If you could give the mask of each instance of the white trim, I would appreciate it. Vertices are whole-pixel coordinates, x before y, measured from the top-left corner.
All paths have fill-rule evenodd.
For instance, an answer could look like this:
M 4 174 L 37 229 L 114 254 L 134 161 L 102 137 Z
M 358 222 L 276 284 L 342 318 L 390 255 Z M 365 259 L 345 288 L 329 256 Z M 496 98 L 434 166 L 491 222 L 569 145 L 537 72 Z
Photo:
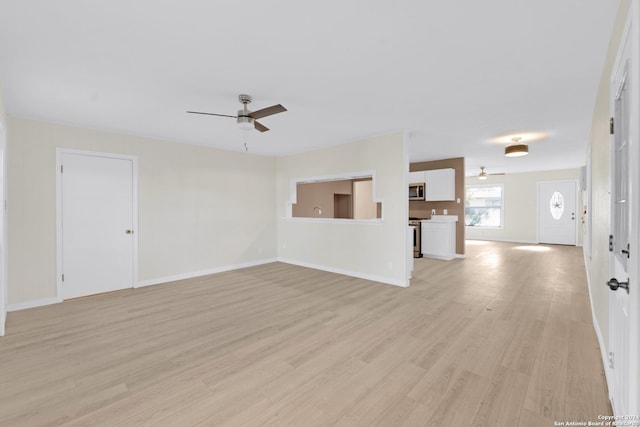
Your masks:
M 464 254 L 455 254 L 455 258 L 458 259 L 465 259 L 466 257 L 466 255 Z
M 457 254 L 452 255 L 454 256 L 448 255 L 442 255 L 434 254 L 422 253 L 423 257 L 424 258 L 440 260 L 444 261 L 448 261 L 452 260 L 456 258 Z
M 235 270 L 267 264 L 277 262 L 277 258 L 271 258 L 269 259 L 265 259 L 237 264 L 224 266 L 203 270 L 193 272 L 183 273 L 175 275 L 139 281 L 134 285 L 134 288 L 139 288 L 188 279 Z
M 138 156 L 101 152 L 61 148 L 56 148 L 56 297 L 59 303 L 63 300 L 62 276 L 63 272 L 62 245 L 62 174 L 59 172 L 62 165 L 62 158 L 64 154 L 70 154 L 126 160 L 132 161 L 132 181 L 133 187 L 132 192 L 133 224 L 133 266 L 132 289 L 138 281 L 138 246 L 139 224 L 138 217 L 139 213 L 138 206 Z
M 5 329 L 7 313 L 6 309 L 8 298 L 8 216 L 6 204 L 8 189 L 7 152 L 7 134 L 3 116 L 0 116 L 0 172 L 2 176 L 0 180 L 0 245 L 1 249 L 0 258 L 0 336 L 5 336 Z
M 403 277 L 407 278 L 405 283 L 399 286 L 409 287 L 415 266 L 415 260 L 413 257 L 413 231 L 404 234 L 405 239 L 403 245 L 404 251 L 404 257 L 406 261 L 404 264 L 405 270 Z M 410 171 L 410 165 L 409 146 L 412 135 L 410 131 L 404 131 L 402 135 L 403 149 L 403 162 L 405 166 L 403 184 L 403 188 L 408 190 Z M 404 200 L 403 209 L 404 211 L 403 218 L 409 218 L 410 204 L 407 196 Z M 383 203 L 382 210 L 386 209 L 385 208 Z M 408 225 L 406 221 L 404 225 Z
M 19 303 L 11 304 L 7 305 L 7 311 L 10 312 L 23 310 L 33 308 L 54 304 L 63 302 L 56 297 L 48 298 L 36 300 L 27 301 Z
M 133 289 L 181 280 L 197 277 L 255 266 L 276 262 L 277 258 L 266 259 L 221 267 L 176 275 L 136 282 L 134 288 L 128 288 Z M 39 307 L 64 302 L 56 297 L 29 301 L 18 303 L 7 305 L 7 311 L 10 312 Z
M 401 280 L 385 277 L 363 273 L 326 266 L 286 258 L 278 257 L 276 261 L 280 262 L 323 271 L 349 276 L 381 283 L 402 287 L 409 287 L 409 280 Z
M 604 369 L 608 392 L 608 397 L 611 402 L 612 378 L 612 374 L 610 366 L 609 368 L 608 358 L 606 353 L 607 349 L 607 345 L 604 341 L 594 308 L 594 307 L 590 276 L 587 261 L 587 255 L 583 248 L 583 257 L 589 294 L 590 305 L 592 316 L 592 321 L 601 352 L 601 356 Z
M 493 238 L 465 238 L 465 240 L 482 241 L 492 241 L 509 243 L 528 244 L 538 244 L 540 243 L 536 241 L 524 240 L 509 239 Z
M 378 218 L 365 220 L 366 219 L 356 219 L 334 218 L 301 217 L 285 217 L 284 220 L 291 222 L 318 223 L 328 223 L 341 224 L 352 225 L 356 224 L 373 225 L 384 225 L 384 221 Z

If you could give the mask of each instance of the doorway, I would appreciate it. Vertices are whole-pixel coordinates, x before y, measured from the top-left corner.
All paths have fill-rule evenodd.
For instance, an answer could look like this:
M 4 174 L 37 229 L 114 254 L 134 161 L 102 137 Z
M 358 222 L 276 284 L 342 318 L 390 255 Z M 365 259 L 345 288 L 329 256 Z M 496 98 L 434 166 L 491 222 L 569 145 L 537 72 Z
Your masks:
M 549 182 L 538 182 L 538 239 L 539 243 L 570 245 L 576 245 L 577 225 L 576 217 L 577 185 L 575 181 L 547 181 Z
M 58 299 L 68 299 L 133 287 L 137 273 L 137 159 L 133 157 L 101 153 L 58 150 L 58 175 L 59 179 L 58 206 Z
M 342 194 L 334 193 L 334 218 L 350 219 L 353 218 L 352 209 L 352 194 Z

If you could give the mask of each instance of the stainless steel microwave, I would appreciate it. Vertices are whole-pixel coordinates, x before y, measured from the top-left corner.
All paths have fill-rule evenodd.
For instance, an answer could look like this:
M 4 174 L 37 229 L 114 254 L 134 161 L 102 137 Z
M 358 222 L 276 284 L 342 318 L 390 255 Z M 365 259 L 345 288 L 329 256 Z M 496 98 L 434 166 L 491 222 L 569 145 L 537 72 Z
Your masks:
M 409 185 L 409 200 L 425 200 L 425 183 L 412 183 L 410 184 Z

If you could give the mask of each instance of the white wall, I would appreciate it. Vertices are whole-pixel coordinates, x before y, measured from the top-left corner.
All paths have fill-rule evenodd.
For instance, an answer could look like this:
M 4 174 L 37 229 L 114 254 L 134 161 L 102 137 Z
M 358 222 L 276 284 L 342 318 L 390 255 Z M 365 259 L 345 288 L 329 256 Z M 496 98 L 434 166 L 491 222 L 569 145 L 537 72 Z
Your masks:
M 408 201 L 406 195 L 408 164 L 404 136 L 399 133 L 277 159 L 278 161 L 277 194 L 278 236 L 278 258 L 284 261 L 371 279 L 403 286 L 407 285 L 407 233 Z M 287 218 L 286 208 L 291 196 L 291 180 L 343 174 L 348 174 L 372 170 L 375 174 L 375 197 L 382 202 L 383 217 L 382 222 L 356 223 L 345 220 L 339 221 Z
M 537 183 L 542 181 L 565 180 L 580 180 L 580 169 L 567 169 L 561 170 L 506 174 L 507 175 L 490 175 L 484 180 L 480 180 L 476 177 L 466 177 L 466 185 L 504 184 L 503 204 L 504 209 L 503 228 L 495 229 L 472 227 L 466 227 L 466 239 L 493 240 L 514 242 L 537 243 Z M 582 242 L 582 232 L 578 229 L 578 244 Z M 580 219 L 579 201 L 575 219 Z
M 9 122 L 9 287 L 8 304 L 17 304 L 50 299 L 56 297 L 56 232 L 55 152 L 57 147 L 133 155 L 139 157 L 139 281 L 148 284 L 222 268 L 276 259 L 276 193 L 275 189 L 276 159 L 239 152 L 234 152 L 108 133 L 10 117 Z

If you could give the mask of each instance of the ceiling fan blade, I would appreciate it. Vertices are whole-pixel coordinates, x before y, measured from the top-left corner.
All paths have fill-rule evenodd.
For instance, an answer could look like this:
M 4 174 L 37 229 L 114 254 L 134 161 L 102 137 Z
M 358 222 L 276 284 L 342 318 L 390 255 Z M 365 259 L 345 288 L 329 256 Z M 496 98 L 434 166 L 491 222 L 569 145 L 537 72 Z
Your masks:
M 489 175 L 505 175 L 505 173 L 488 173 L 490 174 L 486 174 Z
M 257 130 L 261 132 L 265 132 L 269 130 L 270 129 L 260 123 L 254 120 L 254 128 Z
M 212 113 L 203 112 L 191 111 L 187 111 L 187 113 L 196 114 L 206 115 L 219 116 L 224 117 L 237 118 L 237 116 L 228 115 Z
M 249 116 L 254 119 L 258 119 L 275 114 L 287 111 L 287 109 L 281 105 L 279 104 L 268 107 L 249 113 Z

